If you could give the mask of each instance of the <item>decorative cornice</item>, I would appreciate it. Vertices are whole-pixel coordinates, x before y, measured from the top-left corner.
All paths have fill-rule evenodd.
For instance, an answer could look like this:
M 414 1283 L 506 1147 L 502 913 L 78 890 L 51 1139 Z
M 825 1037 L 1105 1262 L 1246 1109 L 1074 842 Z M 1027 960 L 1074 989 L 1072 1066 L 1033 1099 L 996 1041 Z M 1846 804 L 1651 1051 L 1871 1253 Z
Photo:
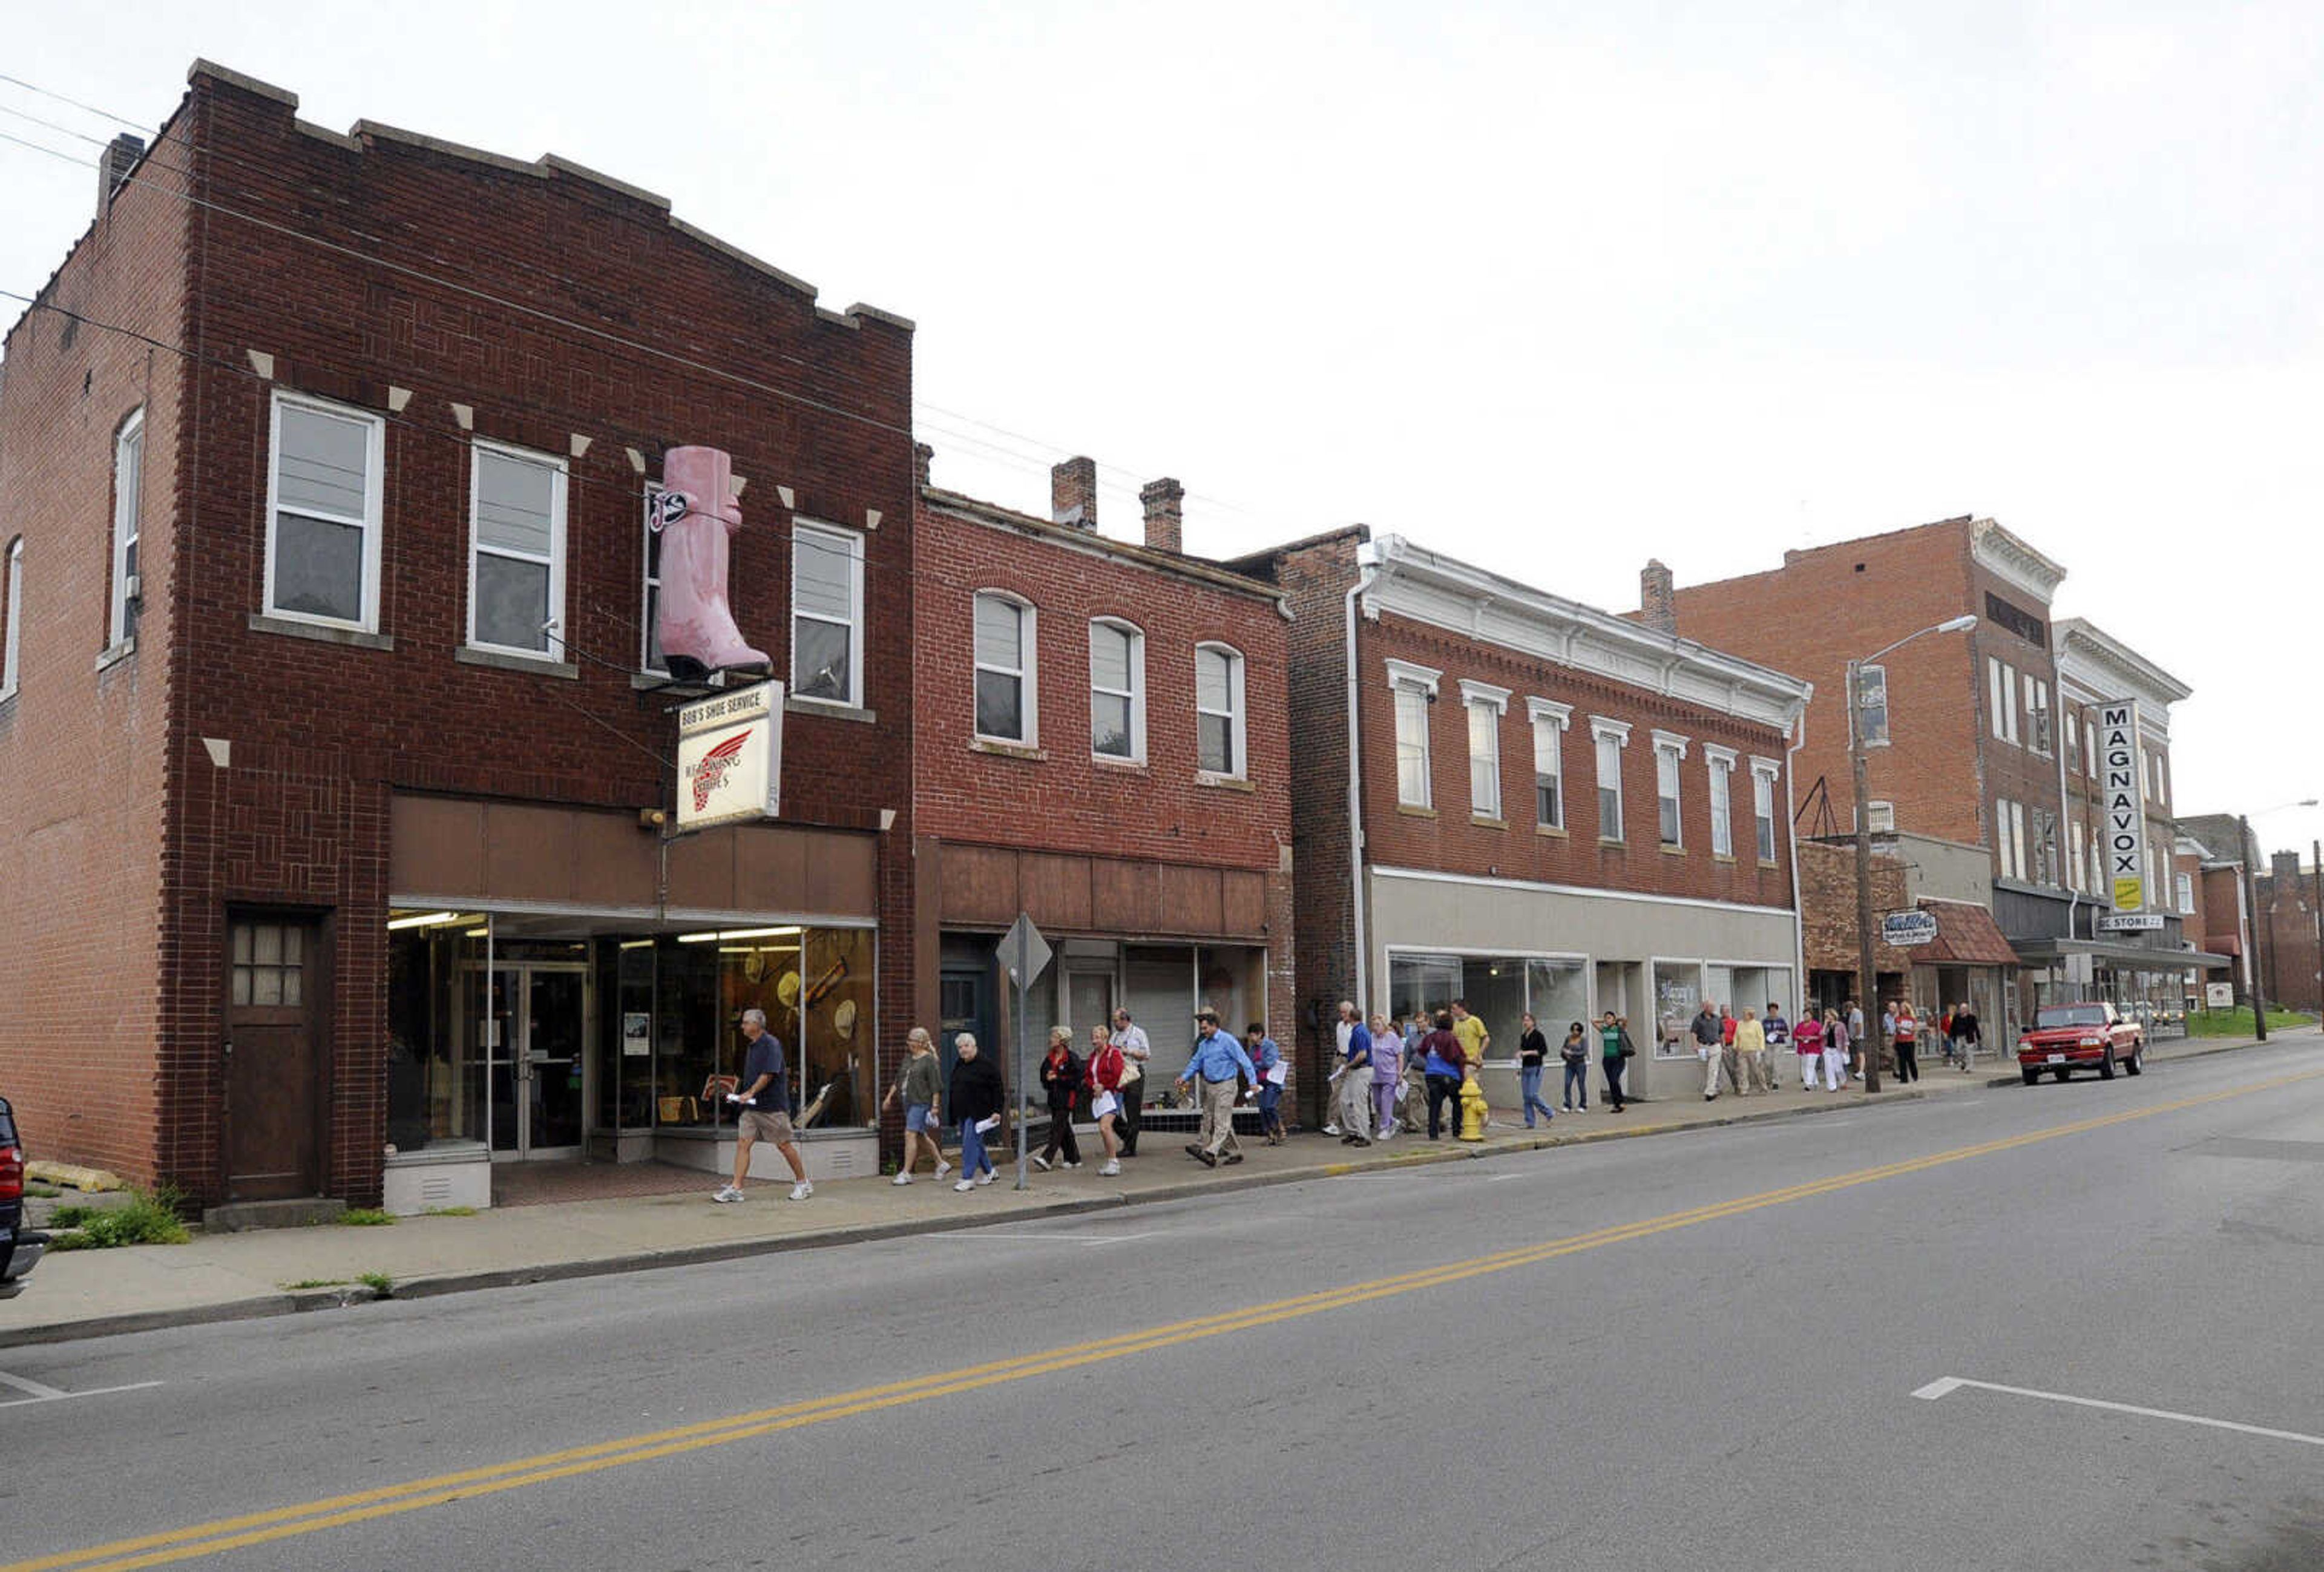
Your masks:
M 2061 684 L 2071 680 L 2099 698 L 2132 698 L 2161 709 L 2190 697 L 2191 688 L 2117 639 L 2082 618 L 2059 619 L 2053 625 Z
M 1459 683 L 1464 706 L 1482 703 L 1489 706 L 1498 713 L 1505 713 L 1511 689 L 1462 678 Z
M 2066 569 L 1989 518 L 1974 522 L 1971 526 L 1971 546 L 1974 560 L 2023 592 L 2047 604 L 2066 575 Z

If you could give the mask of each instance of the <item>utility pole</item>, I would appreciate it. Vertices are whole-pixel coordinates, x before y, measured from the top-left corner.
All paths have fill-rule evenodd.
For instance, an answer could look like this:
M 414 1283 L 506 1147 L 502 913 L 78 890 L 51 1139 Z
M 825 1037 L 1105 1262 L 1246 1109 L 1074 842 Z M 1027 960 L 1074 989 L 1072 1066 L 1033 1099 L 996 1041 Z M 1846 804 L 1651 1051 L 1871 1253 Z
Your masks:
M 2257 849 L 2246 815 L 2238 815 L 2238 825 L 2243 842 L 2241 855 L 2246 865 L 2246 894 L 2254 952 L 2260 948 L 2261 938 L 2256 890 L 2256 874 L 2251 865 Z M 2251 994 L 2255 1013 L 2255 1033 L 2258 1041 L 2264 1042 L 2267 1037 L 2265 991 L 2259 955 L 2255 953 L 2251 958 Z
M 1848 665 L 1846 701 L 1849 713 L 1849 739 L 1854 798 L 1857 920 L 1859 937 L 1858 974 L 1858 1002 L 1863 1010 L 1868 1033 L 1879 1016 L 1876 997 L 1876 983 L 1868 767 L 1861 730 L 1858 687 L 1859 662 L 1851 659 Z M 1863 1056 L 1865 1090 L 1868 1095 L 1881 1090 L 1877 1049 L 1858 1046 Z
M 2324 1012 L 2324 841 L 2311 841 L 2311 874 L 2313 881 L 2312 896 L 2317 939 L 2317 965 L 2315 974 L 2318 988 L 2318 1002 L 2319 1012 Z

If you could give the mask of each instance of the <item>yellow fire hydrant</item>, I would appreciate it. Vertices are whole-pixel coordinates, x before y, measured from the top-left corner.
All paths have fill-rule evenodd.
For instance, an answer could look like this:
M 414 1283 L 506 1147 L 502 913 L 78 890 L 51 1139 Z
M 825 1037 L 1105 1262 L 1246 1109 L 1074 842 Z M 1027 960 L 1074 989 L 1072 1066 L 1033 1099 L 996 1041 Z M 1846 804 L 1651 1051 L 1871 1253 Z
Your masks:
M 1464 1076 L 1459 1093 L 1461 1118 L 1457 1139 L 1465 1142 L 1483 1142 L 1488 1108 L 1487 1099 L 1473 1070 Z

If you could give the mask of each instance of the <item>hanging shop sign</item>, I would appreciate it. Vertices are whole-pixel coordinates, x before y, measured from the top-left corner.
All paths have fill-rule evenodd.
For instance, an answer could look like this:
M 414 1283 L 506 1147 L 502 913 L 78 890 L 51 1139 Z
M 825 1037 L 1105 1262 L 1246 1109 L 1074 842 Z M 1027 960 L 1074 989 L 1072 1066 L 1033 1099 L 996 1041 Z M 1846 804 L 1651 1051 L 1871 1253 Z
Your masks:
M 776 818 L 779 814 L 781 746 L 782 683 L 771 680 L 690 703 L 679 708 L 678 770 L 677 822 L 681 832 L 732 822 Z
M 2138 710 L 2135 700 L 2100 705 L 2098 713 L 2098 747 L 2101 775 L 2106 853 L 2114 910 L 2120 912 L 2141 911 L 2146 905 L 2142 772 L 2139 754 Z

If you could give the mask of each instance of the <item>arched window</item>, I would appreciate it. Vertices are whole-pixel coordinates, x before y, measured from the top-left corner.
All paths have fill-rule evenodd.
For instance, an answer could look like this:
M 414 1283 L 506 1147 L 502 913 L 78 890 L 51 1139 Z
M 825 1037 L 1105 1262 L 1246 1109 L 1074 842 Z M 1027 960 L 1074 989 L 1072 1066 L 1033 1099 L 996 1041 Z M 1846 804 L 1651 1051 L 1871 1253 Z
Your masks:
M 0 700 L 14 696 L 19 687 L 23 568 L 23 541 L 20 535 L 8 544 L 5 566 L 5 627 L 0 629 Z
M 1136 625 L 1120 619 L 1102 616 L 1090 624 L 1091 747 L 1094 757 L 1141 763 L 1146 756 L 1144 680 L 1143 676 L 1144 634 Z
M 986 740 L 1028 747 L 1038 745 L 1038 704 L 1036 655 L 1037 609 L 1028 601 L 1004 591 L 988 590 L 976 593 L 973 603 L 974 734 Z
M 1222 643 L 1201 643 L 1195 649 L 1195 705 L 1197 715 L 1197 765 L 1200 772 L 1222 777 L 1240 778 L 1247 773 L 1244 709 L 1244 661 L 1240 652 Z

